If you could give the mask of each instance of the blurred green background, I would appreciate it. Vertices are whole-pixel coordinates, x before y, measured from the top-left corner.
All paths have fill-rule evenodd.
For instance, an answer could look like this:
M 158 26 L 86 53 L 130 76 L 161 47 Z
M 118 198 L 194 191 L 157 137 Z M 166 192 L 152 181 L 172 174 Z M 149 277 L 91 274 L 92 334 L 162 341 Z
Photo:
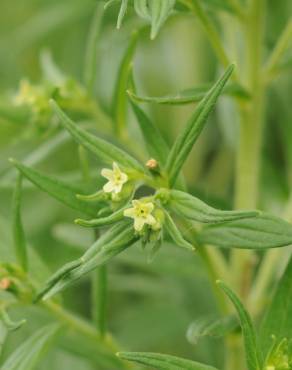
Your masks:
M 187 330 L 192 321 L 202 313 L 215 313 L 217 309 L 204 267 L 198 256 L 191 259 L 187 253 L 167 243 L 151 264 L 147 262 L 147 253 L 136 246 L 120 256 L 110 264 L 108 313 L 110 330 L 124 349 L 169 353 L 220 366 L 222 362 L 222 342 L 218 339 L 203 339 L 196 346 L 187 339 Z M 96 4 L 94 0 L 0 0 L 0 108 L 7 106 L 18 89 L 20 80 L 24 78 L 38 85 L 42 81 L 41 56 L 44 51 L 50 51 L 54 61 L 64 74 L 84 84 L 84 59 L 88 32 Z M 176 13 L 169 19 L 156 39 L 151 42 L 147 31 L 140 37 L 133 68 L 138 90 L 141 94 L 158 96 L 214 80 L 221 70 L 198 20 L 188 14 Z M 230 98 L 223 97 L 184 168 L 188 184 L 193 193 L 199 195 L 211 205 L 232 208 L 234 164 L 238 133 L 238 119 Z M 77 257 L 94 240 L 91 232 L 73 225 L 73 220 L 78 215 L 25 182 L 23 210 L 24 226 L 31 250 L 38 255 L 33 265 L 33 274 L 40 283 L 53 271 L 67 261 Z M 260 208 L 280 214 L 288 198 L 291 186 L 292 151 L 291 92 L 292 86 L 291 55 L 287 55 L 287 62 L 283 73 L 266 92 L 266 113 L 260 200 Z M 50 137 L 43 133 L 30 135 L 30 122 L 15 122 L 4 114 L 0 114 L 0 257 L 2 262 L 13 259 L 10 230 L 11 198 L 14 176 L 7 159 L 12 156 L 22 160 L 38 149 Z M 108 112 L 120 63 L 132 32 L 143 23 L 129 10 L 121 30 L 115 30 L 118 4 L 107 9 L 98 45 L 96 95 L 103 109 Z M 76 183 L 80 182 L 80 169 L 76 145 L 68 140 L 38 165 L 39 169 Z M 102 369 L 88 359 L 86 353 L 77 354 L 74 348 L 68 344 L 68 333 L 64 331 L 58 345 L 52 348 L 37 369 Z M 195 106 L 191 105 L 177 107 L 152 105 L 143 106 L 171 144 Z M 269 0 L 266 19 L 265 53 L 269 53 L 292 11 L 292 3 L 288 0 L 275 1 Z M 29 323 L 11 335 L 4 347 L 3 358 L 30 333 L 51 319 L 35 306 L 13 310 L 14 317 L 26 317 Z M 64 293 L 63 298 L 65 306 L 90 319 L 90 279 L 86 278 Z M 222 36 L 232 60 L 233 49 L 228 47 L 231 37 L 235 38 L 235 45 L 241 41 L 241 35 L 231 35 L 228 28 L 233 18 L 227 13 L 211 5 L 208 9 L 216 24 L 221 21 Z M 130 140 L 141 140 L 133 116 L 129 111 L 128 120 Z M 100 163 L 93 163 L 95 175 L 99 175 Z M 145 159 L 145 149 L 142 144 L 139 153 Z M 46 264 L 46 274 L 39 265 Z M 236 60 L 240 69 L 242 60 Z M 96 180 L 96 188 L 101 184 Z M 97 127 L 103 123 L 95 122 Z

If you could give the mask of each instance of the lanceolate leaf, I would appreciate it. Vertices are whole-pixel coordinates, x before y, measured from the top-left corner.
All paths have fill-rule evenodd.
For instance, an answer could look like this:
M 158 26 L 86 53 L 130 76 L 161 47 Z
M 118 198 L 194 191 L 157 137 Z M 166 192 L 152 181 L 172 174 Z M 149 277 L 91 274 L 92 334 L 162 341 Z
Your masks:
M 138 238 L 134 234 L 133 228 L 128 221 L 125 221 L 115 225 L 93 244 L 89 249 L 81 258 L 76 261 L 71 262 L 67 264 L 54 274 L 54 278 L 49 280 L 42 291 L 38 295 L 38 299 L 42 298 L 47 299 L 60 292 L 85 275 L 96 268 L 106 263 L 116 255 L 120 253 L 135 242 Z M 56 279 L 57 276 L 59 280 Z
M 154 353 L 132 352 L 121 352 L 116 355 L 122 359 L 135 362 L 146 366 L 151 368 L 163 370 L 216 370 L 216 368 L 196 362 L 181 358 L 164 354 Z
M 121 0 L 121 5 L 120 10 L 118 15 L 117 24 L 117 28 L 120 29 L 121 25 L 127 9 L 128 4 L 128 0 Z
M 103 217 L 95 219 L 88 220 L 78 219 L 75 220 L 75 223 L 81 226 L 88 227 L 96 227 L 109 225 L 119 221 L 124 218 L 123 214 L 125 207 L 123 207 L 123 208 L 113 213 L 106 217 Z
M 209 206 L 205 203 L 199 199 L 185 192 L 180 191 L 176 190 L 171 190 L 169 193 L 170 197 L 167 206 L 176 213 L 185 218 L 191 219 L 197 221 L 205 223 L 217 223 L 229 221 L 254 217 L 259 215 L 258 211 L 222 211 Z
M 136 12 L 138 16 L 142 18 L 150 21 L 151 19 L 150 10 L 149 12 L 148 4 L 148 0 L 134 0 L 134 7 Z
M 71 208 L 81 212 L 90 216 L 95 216 L 97 212 L 97 207 L 93 203 L 85 202 L 81 200 L 77 199 L 76 195 L 81 189 L 76 189 L 70 185 L 60 180 L 50 176 L 45 175 L 29 167 L 28 167 L 13 159 L 12 162 L 23 175 L 39 188 L 53 197 Z
M 267 354 L 268 350 L 271 346 L 272 342 L 271 337 L 273 334 L 278 344 L 284 338 L 288 339 L 292 338 L 292 298 L 292 258 L 290 258 L 290 261 L 281 279 L 278 284 L 270 305 L 264 318 L 261 329 L 260 334 L 261 341 L 263 348 L 264 353 Z
M 164 226 L 171 238 L 174 242 L 177 245 L 190 250 L 193 251 L 195 250 L 195 247 L 184 239 L 179 230 L 172 219 L 168 212 L 164 211 L 165 218 L 164 222 Z
M 28 263 L 26 245 L 26 241 L 22 223 L 21 216 L 21 202 L 22 180 L 22 176 L 23 175 L 19 174 L 16 181 L 16 185 L 13 197 L 12 217 L 13 221 L 12 223 L 13 235 L 14 246 L 17 259 L 20 265 L 27 272 Z
M 134 32 L 130 40 L 129 45 L 122 60 L 118 73 L 113 100 L 113 111 L 117 134 L 122 134 L 126 128 L 127 116 L 127 107 L 128 99 L 126 91 L 128 86 L 129 76 L 131 69 L 132 61 L 134 53 L 136 49 L 138 38 L 139 32 Z
M 206 244 L 210 244 L 221 247 L 227 248 L 260 249 L 283 247 L 292 244 L 292 225 L 289 223 L 279 218 L 268 215 L 261 215 L 256 217 L 247 219 L 238 220 L 206 227 L 198 234 L 198 242 Z
M 151 39 L 154 39 L 157 35 L 160 29 L 172 11 L 175 4 L 175 0 L 149 0 L 151 15 Z
M 217 281 L 218 284 L 232 302 L 236 310 L 240 320 L 242 331 L 245 349 L 246 354 L 246 358 L 248 370 L 262 370 L 263 363 L 262 359 L 262 355 L 259 348 L 258 342 L 253 324 L 250 317 L 248 313 L 234 292 L 221 281 Z
M 136 94 L 132 91 L 126 91 L 132 100 L 139 102 L 152 103 L 174 105 L 178 105 L 192 103 L 201 101 L 212 86 L 210 84 L 206 84 L 193 88 L 189 88 L 173 94 L 158 97 L 142 96 Z M 227 95 L 238 97 L 244 99 L 249 99 L 250 97 L 249 93 L 242 87 L 236 83 L 230 83 L 223 89 L 222 94 Z
M 187 339 L 193 344 L 197 344 L 200 338 L 206 336 L 214 337 L 218 338 L 223 336 L 235 329 L 238 325 L 238 321 L 236 317 L 232 315 L 221 317 L 216 316 L 212 315 L 204 315 L 192 322 L 187 331 Z
M 149 155 L 158 160 L 161 164 L 165 164 L 169 152 L 169 148 L 158 130 L 140 107 L 132 101 L 132 107 L 137 119 L 137 121 L 142 132 Z
M 119 148 L 108 142 L 84 130 L 74 123 L 59 107 L 55 101 L 51 100 L 52 107 L 56 113 L 65 129 L 69 131 L 72 136 L 78 143 L 82 145 L 93 154 L 107 163 L 117 162 L 119 164 L 123 167 L 131 169 L 140 172 L 145 172 L 143 165 L 130 155 Z
M 201 132 L 206 122 L 209 115 L 212 111 L 217 100 L 234 69 L 234 65 L 230 65 L 222 76 L 199 104 L 185 127 L 175 142 L 168 157 L 166 168 L 169 178 L 170 185 L 174 184 L 177 177 L 194 144 Z
M 47 348 L 50 341 L 54 338 L 60 326 L 54 325 L 50 325 L 40 329 L 36 332 L 17 348 L 1 367 L 1 370 L 31 370 L 36 368 L 37 363 Z

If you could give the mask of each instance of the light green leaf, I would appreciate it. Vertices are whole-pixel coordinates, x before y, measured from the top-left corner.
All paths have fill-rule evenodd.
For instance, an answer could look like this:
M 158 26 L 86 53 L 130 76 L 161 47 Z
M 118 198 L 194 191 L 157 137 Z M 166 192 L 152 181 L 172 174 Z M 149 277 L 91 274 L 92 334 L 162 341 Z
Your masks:
M 168 212 L 164 210 L 165 219 L 163 224 L 166 230 L 175 244 L 182 247 L 190 250 L 193 251 L 195 250 L 195 247 L 184 239 L 182 235 L 172 219 Z
M 138 16 L 149 21 L 151 20 L 151 15 L 149 11 L 148 4 L 148 0 L 134 0 L 134 8 Z
M 292 225 L 289 223 L 279 218 L 268 215 L 261 215 L 253 218 L 231 221 L 227 223 L 219 224 L 206 227 L 198 234 L 198 242 L 205 244 L 210 244 L 221 247 L 228 248 L 257 249 L 261 249 L 283 247 L 292 244 Z
M 123 219 L 124 217 L 123 213 L 126 207 L 123 207 L 123 208 L 113 213 L 106 217 L 102 217 L 100 218 L 88 220 L 81 219 L 77 219 L 76 218 L 75 223 L 81 226 L 88 227 L 96 227 L 110 225 L 119 221 Z
M 120 358 L 128 361 L 132 361 L 152 368 L 163 370 L 216 370 L 216 368 L 196 362 L 181 358 L 169 355 L 156 353 L 131 352 L 120 352 L 116 355 Z
M 150 156 L 152 156 L 162 164 L 165 164 L 169 152 L 169 148 L 158 130 L 147 116 L 139 106 L 133 102 L 131 102 L 132 107 L 138 122 L 140 128 L 143 135 L 148 152 Z
M 117 29 L 121 29 L 120 28 L 122 24 L 122 22 L 126 12 L 128 4 L 128 0 L 121 0 L 121 5 L 120 10 L 118 15 L 117 24 Z
M 80 190 L 73 187 L 73 186 L 53 177 L 43 174 L 29 167 L 28 167 L 13 159 L 11 161 L 18 170 L 27 178 L 40 189 L 71 208 L 81 212 L 90 216 L 95 216 L 97 212 L 97 207 L 93 203 L 85 202 L 81 200 L 77 199 L 76 195 Z
M 205 315 L 200 317 L 191 323 L 187 331 L 187 338 L 191 344 L 197 344 L 201 337 L 208 336 L 218 338 L 224 336 L 234 330 L 238 325 L 238 321 L 236 317 L 232 315 L 221 317 L 216 316 L 212 315 Z
M 82 145 L 93 154 L 104 161 L 104 162 L 112 164 L 113 160 L 122 166 L 139 172 L 146 173 L 143 165 L 130 155 L 112 144 L 92 134 L 87 132 L 74 123 L 60 108 L 55 101 L 51 100 L 51 104 L 53 109 L 59 118 L 61 122 L 65 129 L 69 131 L 72 136 L 78 143 Z
M 1 367 L 1 370 L 32 370 L 36 368 L 37 363 L 48 347 L 50 340 L 51 342 L 59 329 L 58 325 L 53 324 L 40 329 L 36 332 L 17 348 Z
M 1 308 L 0 311 L 0 323 L 2 322 L 7 330 L 10 331 L 14 331 L 20 328 L 20 327 L 26 323 L 26 320 L 13 321 L 8 314 L 4 308 Z
M 138 237 L 134 233 L 132 225 L 129 225 L 128 220 L 115 225 L 97 240 L 81 258 L 75 261 L 68 263 L 55 273 L 38 295 L 37 299 L 43 298 L 45 300 L 62 291 L 86 274 L 98 267 L 106 263 L 115 256 L 123 251 L 137 241 Z
M 116 132 L 121 136 L 126 127 L 127 117 L 127 106 L 128 100 L 126 91 L 128 87 L 128 83 L 134 54 L 137 44 L 139 32 L 134 32 L 132 35 L 127 48 L 121 62 L 118 73 L 118 77 L 116 82 L 113 100 L 112 107 L 113 105 L 113 111 L 116 128 Z
M 291 298 L 292 286 L 292 257 L 281 279 L 278 283 L 276 290 L 269 305 L 260 330 L 260 337 L 264 353 L 266 355 L 272 343 L 271 336 L 275 336 L 276 342 L 280 343 L 282 339 L 286 338 L 289 340 L 292 336 L 292 302 Z
M 159 97 L 141 96 L 134 93 L 133 91 L 129 90 L 127 92 L 131 99 L 138 102 L 149 103 L 165 104 L 172 105 L 176 105 L 187 104 L 201 101 L 212 86 L 209 84 L 205 84 L 197 87 L 183 90 L 174 94 L 167 95 Z M 223 89 L 222 94 L 237 97 L 243 99 L 249 99 L 250 95 L 242 86 L 236 83 L 230 83 Z
M 230 65 L 226 70 L 222 77 L 218 80 L 212 88 L 197 106 L 195 111 L 189 120 L 186 126 L 178 137 L 174 144 L 168 157 L 166 168 L 169 178 L 170 185 L 173 185 L 181 169 L 193 146 L 201 132 L 206 122 L 209 115 L 212 111 L 217 100 L 234 69 L 234 65 Z
M 175 4 L 175 0 L 149 0 L 149 6 L 151 14 L 151 33 L 150 38 L 153 40 L 157 35 L 160 29 L 172 11 Z
M 14 246 L 16 256 L 19 263 L 22 268 L 27 271 L 28 266 L 28 262 L 26 246 L 26 240 L 21 218 L 21 202 L 22 180 L 22 176 L 20 173 L 17 178 L 16 183 L 15 190 L 13 195 L 12 214 L 12 226 Z
M 216 282 L 232 302 L 237 312 L 240 322 L 242 330 L 243 337 L 245 349 L 247 366 L 249 370 L 262 370 L 263 362 L 262 358 L 262 354 L 260 351 L 256 334 L 252 321 L 248 313 L 234 292 L 221 281 Z
M 200 222 L 207 223 L 217 223 L 229 221 L 254 217 L 260 214 L 258 211 L 223 211 L 211 207 L 199 199 L 185 192 L 180 191 L 176 190 L 171 190 L 169 193 L 169 200 L 167 203 L 167 207 L 182 217 L 186 218 Z

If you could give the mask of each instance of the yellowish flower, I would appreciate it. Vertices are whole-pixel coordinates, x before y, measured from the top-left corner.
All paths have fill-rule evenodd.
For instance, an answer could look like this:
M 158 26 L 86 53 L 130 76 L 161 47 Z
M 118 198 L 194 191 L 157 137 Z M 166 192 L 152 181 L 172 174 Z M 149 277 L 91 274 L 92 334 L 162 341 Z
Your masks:
M 152 214 L 151 214 L 154 208 L 154 206 L 152 202 L 148 202 L 137 200 L 132 200 L 133 208 L 126 209 L 124 212 L 124 216 L 129 217 L 134 219 L 134 229 L 137 231 L 141 231 L 144 225 L 147 224 L 153 227 L 157 224 L 157 221 Z
M 114 162 L 113 165 L 113 170 L 107 169 L 106 168 L 102 169 L 101 174 L 104 177 L 109 181 L 103 186 L 103 191 L 107 193 L 111 193 L 116 194 L 120 193 L 124 184 L 128 181 L 128 176 L 120 170 L 119 166 Z

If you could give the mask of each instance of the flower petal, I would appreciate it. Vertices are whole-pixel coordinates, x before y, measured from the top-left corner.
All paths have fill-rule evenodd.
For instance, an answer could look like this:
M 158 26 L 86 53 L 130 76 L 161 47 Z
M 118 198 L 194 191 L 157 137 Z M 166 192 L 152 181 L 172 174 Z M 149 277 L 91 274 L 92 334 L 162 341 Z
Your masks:
M 145 219 L 140 217 L 136 217 L 134 220 L 134 229 L 137 231 L 141 231 L 145 223 Z
M 112 192 L 115 188 L 115 186 L 113 182 L 111 181 L 107 182 L 103 187 L 103 191 L 107 193 L 108 193 Z
M 125 210 L 124 211 L 124 216 L 134 218 L 136 217 L 135 209 L 134 208 L 130 208 Z
M 156 220 L 153 216 L 149 214 L 145 219 L 145 223 L 150 224 L 148 225 L 152 225 L 156 224 L 157 221 Z
M 154 204 L 152 202 L 148 202 L 143 204 L 144 208 L 147 213 L 151 213 L 152 212 L 154 208 Z
M 101 170 L 101 175 L 107 179 L 111 181 L 115 180 L 114 179 L 114 174 L 112 170 L 105 168 Z

